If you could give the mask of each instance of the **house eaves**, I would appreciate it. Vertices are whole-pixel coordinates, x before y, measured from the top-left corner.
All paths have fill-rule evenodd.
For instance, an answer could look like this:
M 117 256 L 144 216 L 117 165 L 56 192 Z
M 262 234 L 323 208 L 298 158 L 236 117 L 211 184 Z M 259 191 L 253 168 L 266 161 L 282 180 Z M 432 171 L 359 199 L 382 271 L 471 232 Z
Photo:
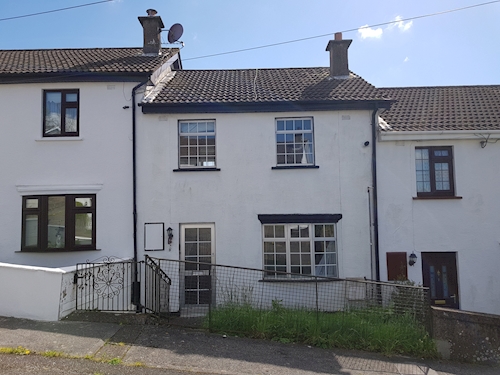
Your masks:
M 312 111 L 351 110 L 373 110 L 379 108 L 390 108 L 391 101 L 380 100 L 364 101 L 354 101 L 338 100 L 336 101 L 287 101 L 265 102 L 232 102 L 198 103 L 143 103 L 139 104 L 142 108 L 142 113 L 147 114 L 176 113 L 246 113 L 269 112 L 289 112 Z

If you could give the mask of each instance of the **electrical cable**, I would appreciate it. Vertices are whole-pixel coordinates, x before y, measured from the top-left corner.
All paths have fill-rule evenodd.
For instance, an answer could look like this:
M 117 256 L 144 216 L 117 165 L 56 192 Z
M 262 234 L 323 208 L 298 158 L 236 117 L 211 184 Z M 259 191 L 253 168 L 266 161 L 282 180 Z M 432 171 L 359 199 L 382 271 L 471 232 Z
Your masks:
M 460 11 L 468 9 L 487 5 L 500 2 L 500 0 L 495 0 L 487 2 L 464 7 L 429 14 L 416 16 L 403 19 L 400 19 L 362 27 L 340 31 L 340 32 L 345 33 L 356 31 L 362 29 L 375 27 L 398 23 L 417 19 L 429 17 Z M 272 47 L 304 41 L 329 36 L 334 34 L 334 32 L 330 33 L 308 37 L 287 41 L 274 43 L 260 46 L 247 48 L 231 51 L 224 52 L 213 54 L 189 58 L 184 58 L 183 61 L 194 60 L 199 59 L 219 56 L 243 52 Z
M 4 21 L 22 18 L 34 16 L 51 13 L 63 11 L 78 8 L 94 5 L 113 1 L 115 0 L 102 0 L 96 2 L 88 3 L 74 6 L 46 11 L 35 13 L 25 15 L 9 17 L 5 18 L 0 18 L 0 21 Z

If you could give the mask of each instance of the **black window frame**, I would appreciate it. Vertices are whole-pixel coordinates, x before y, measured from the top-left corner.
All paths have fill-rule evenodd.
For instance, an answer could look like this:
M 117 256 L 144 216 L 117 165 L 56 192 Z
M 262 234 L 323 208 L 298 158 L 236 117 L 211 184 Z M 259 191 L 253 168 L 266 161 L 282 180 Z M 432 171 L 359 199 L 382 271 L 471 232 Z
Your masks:
M 34 195 L 22 197 L 22 228 L 21 251 L 30 252 L 66 252 L 75 251 L 96 250 L 96 194 L 70 194 L 68 195 Z M 59 248 L 55 247 L 49 247 L 48 231 L 43 228 L 48 228 L 49 214 L 48 202 L 50 197 L 65 197 L 64 209 L 65 221 L 64 227 L 65 231 L 64 236 L 64 247 Z M 92 237 L 91 244 L 82 245 L 76 243 L 75 238 L 76 214 L 92 213 Z M 26 240 L 26 231 L 27 227 L 26 222 L 27 215 L 38 215 L 37 238 L 37 246 L 27 246 L 25 242 Z M 76 206 L 76 198 L 90 198 L 92 202 L 91 206 Z M 27 199 L 37 199 L 38 204 L 36 208 L 27 208 Z
M 42 135 L 44 138 L 61 137 L 79 137 L 79 130 L 80 99 L 79 89 L 48 89 L 43 91 L 43 122 Z M 47 100 L 47 93 L 61 93 L 61 128 L 59 134 L 46 134 L 46 128 Z M 66 128 L 66 118 L 65 114 L 67 109 L 76 107 L 76 132 L 67 132 L 65 128 Z M 70 102 L 66 101 L 66 94 L 76 94 L 77 98 L 76 102 Z
M 426 192 L 418 191 L 418 182 L 416 187 L 417 197 L 455 197 L 455 189 L 453 157 L 453 146 L 420 146 L 415 148 L 415 150 L 428 150 L 429 156 L 430 190 L 430 192 Z M 449 167 L 449 179 L 450 189 L 446 190 L 438 190 L 436 187 L 436 176 L 435 165 L 438 163 L 447 163 Z M 436 156 L 434 151 L 448 151 L 448 156 Z M 415 165 L 415 173 L 417 173 L 416 164 Z

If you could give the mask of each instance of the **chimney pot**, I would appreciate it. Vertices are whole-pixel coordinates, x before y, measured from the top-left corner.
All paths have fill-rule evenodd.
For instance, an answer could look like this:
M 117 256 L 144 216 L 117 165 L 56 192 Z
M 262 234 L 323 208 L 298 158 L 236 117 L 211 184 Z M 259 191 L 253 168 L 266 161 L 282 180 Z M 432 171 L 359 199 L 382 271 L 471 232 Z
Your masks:
M 147 11 L 146 11 L 148 16 L 155 16 L 157 13 L 157 11 L 153 9 L 147 9 Z
M 334 37 L 335 41 L 339 41 L 342 40 L 342 33 L 340 32 L 336 32 L 334 35 Z

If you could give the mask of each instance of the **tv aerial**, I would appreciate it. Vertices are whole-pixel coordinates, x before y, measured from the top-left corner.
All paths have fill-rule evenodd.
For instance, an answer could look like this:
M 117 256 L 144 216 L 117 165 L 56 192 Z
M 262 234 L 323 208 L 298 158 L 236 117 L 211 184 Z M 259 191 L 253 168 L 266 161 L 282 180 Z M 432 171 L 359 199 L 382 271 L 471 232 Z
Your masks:
M 167 36 L 168 43 L 172 44 L 178 41 L 182 35 L 183 33 L 183 26 L 178 23 L 173 24 L 168 31 L 168 38 Z M 179 43 L 183 44 L 183 41 Z

